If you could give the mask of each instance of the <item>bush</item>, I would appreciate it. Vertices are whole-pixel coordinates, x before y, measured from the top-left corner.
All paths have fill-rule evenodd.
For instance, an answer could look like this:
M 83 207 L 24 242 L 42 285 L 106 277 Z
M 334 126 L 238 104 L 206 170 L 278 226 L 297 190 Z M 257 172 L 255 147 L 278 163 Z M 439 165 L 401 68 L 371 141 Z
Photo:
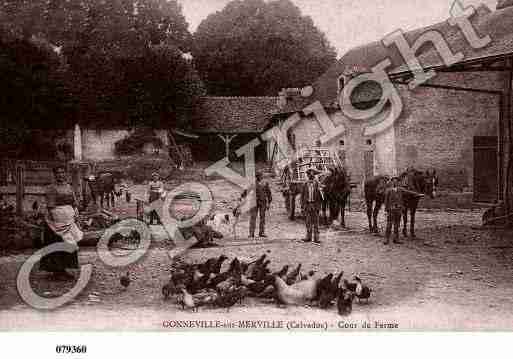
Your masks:
M 163 148 L 163 143 L 161 139 L 157 137 L 153 129 L 149 128 L 138 128 L 131 134 L 125 138 L 115 143 L 115 152 L 118 156 L 122 156 L 133 155 L 141 153 L 145 144 L 149 143 L 153 143 L 156 148 Z
M 156 160 L 154 161 L 134 161 L 129 165 L 125 171 L 127 177 L 135 183 L 140 184 L 151 179 L 151 173 L 158 172 L 163 179 L 164 179 L 170 176 L 174 170 L 171 165 L 169 161 Z

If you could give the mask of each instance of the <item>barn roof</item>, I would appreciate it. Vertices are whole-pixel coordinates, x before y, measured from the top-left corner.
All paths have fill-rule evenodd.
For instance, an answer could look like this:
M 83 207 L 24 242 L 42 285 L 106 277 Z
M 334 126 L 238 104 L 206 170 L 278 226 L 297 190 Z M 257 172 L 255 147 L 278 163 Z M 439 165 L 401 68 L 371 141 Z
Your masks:
M 371 43 L 351 49 L 327 70 L 313 85 L 315 100 L 319 100 L 324 106 L 329 107 L 336 105 L 338 93 L 338 79 L 341 75 L 351 73 L 354 67 L 367 71 L 382 61 L 388 58 L 392 63 L 387 69 L 391 74 L 408 68 L 395 44 L 387 47 L 380 40 Z M 510 8 L 493 12 L 484 5 L 480 5 L 470 20 L 474 25 L 490 22 L 489 28 L 496 30 L 502 27 L 506 30 L 513 19 Z M 423 33 L 433 30 L 440 32 L 451 45 L 452 39 L 458 39 L 457 43 L 468 46 L 466 41 L 461 42 L 462 36 L 459 27 L 450 25 L 447 21 L 403 33 L 410 45 Z M 437 57 L 436 61 L 431 58 L 436 51 L 428 44 L 417 51 L 417 58 L 422 59 L 429 55 L 428 61 L 438 63 L 442 61 Z M 357 95 L 360 101 L 371 100 L 380 91 L 376 91 L 375 86 L 368 86 L 363 92 Z M 502 50 L 512 51 L 513 46 L 506 46 Z M 505 27 L 502 23 L 509 24 Z M 451 46 L 453 51 L 457 51 Z
M 204 133 L 258 133 L 263 132 L 267 125 L 271 122 L 273 115 L 278 109 L 278 97 L 204 97 L 197 106 L 195 106 L 192 118 L 192 127 L 195 132 Z
M 470 46 L 461 32 L 459 32 L 446 36 L 446 40 L 453 53 L 462 52 L 464 55 L 463 63 L 472 62 L 489 58 L 501 57 L 513 54 L 513 6 L 509 6 L 492 12 L 480 18 L 475 27 L 477 32 L 481 37 L 490 36 L 491 40 L 490 44 L 480 49 L 475 49 Z M 431 48 L 418 58 L 423 67 L 427 69 L 445 66 L 442 60 L 435 50 Z M 410 71 L 407 66 L 404 64 L 395 69 L 392 73 L 398 73 Z

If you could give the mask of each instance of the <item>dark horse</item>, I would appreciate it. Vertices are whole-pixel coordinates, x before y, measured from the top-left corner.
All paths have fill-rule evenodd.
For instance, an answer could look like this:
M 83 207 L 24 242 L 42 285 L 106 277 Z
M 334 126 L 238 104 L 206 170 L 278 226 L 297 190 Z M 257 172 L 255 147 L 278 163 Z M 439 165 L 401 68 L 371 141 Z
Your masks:
M 402 186 L 405 190 L 403 196 L 403 235 L 407 236 L 408 213 L 410 216 L 410 236 L 415 239 L 415 216 L 420 200 L 424 195 L 434 199 L 436 192 L 436 188 L 438 184 L 438 179 L 435 171 L 428 171 L 424 172 L 413 169 L 409 169 L 400 176 Z M 390 179 L 386 176 L 376 176 L 366 180 L 364 188 L 365 196 L 370 233 L 378 233 L 377 218 L 380 210 L 384 202 L 384 195 Z
M 115 207 L 115 195 L 119 197 L 121 196 L 121 192 L 116 192 L 115 187 L 116 183 L 118 183 L 120 178 L 119 174 L 111 172 L 104 172 L 95 176 L 87 177 L 85 179 L 89 185 L 92 200 L 96 205 L 99 196 L 100 201 L 100 205 L 103 209 L 104 205 L 104 201 L 106 201 L 107 207 Z
M 389 177 L 385 176 L 374 176 L 365 181 L 364 188 L 364 192 L 366 204 L 368 221 L 369 225 L 369 229 L 371 233 L 378 233 L 377 218 L 380 210 L 384 202 L 385 196 L 385 192 L 389 181 Z
M 345 227 L 345 210 L 350 192 L 350 185 L 349 178 L 343 170 L 339 168 L 335 168 L 329 175 L 320 178 L 320 182 L 323 187 L 324 199 L 322 206 L 322 214 L 321 219 L 328 225 L 328 219 L 326 213 L 329 207 L 330 213 L 330 223 L 337 219 L 341 215 L 341 224 Z M 295 220 L 295 215 L 296 199 L 297 195 L 301 193 L 304 184 L 300 182 L 293 182 L 289 179 L 291 178 L 290 169 L 287 167 L 284 171 L 282 181 L 286 184 L 286 188 L 283 192 L 286 208 L 290 220 Z
M 332 223 L 340 218 L 340 223 L 342 227 L 345 227 L 345 210 L 351 190 L 349 177 L 343 169 L 338 167 L 332 167 L 331 173 L 322 180 L 323 190 L 325 196 L 322 207 L 322 217 L 327 224 L 331 224 Z M 326 214 L 328 207 L 330 213 L 329 222 Z
M 410 235 L 412 239 L 415 239 L 415 215 L 421 198 L 425 195 L 432 199 L 435 197 L 438 180 L 435 170 L 423 172 L 413 169 L 409 169 L 400 176 L 402 183 L 406 190 L 403 195 L 403 234 L 406 238 L 408 235 L 407 229 L 408 219 L 408 212 L 410 215 Z

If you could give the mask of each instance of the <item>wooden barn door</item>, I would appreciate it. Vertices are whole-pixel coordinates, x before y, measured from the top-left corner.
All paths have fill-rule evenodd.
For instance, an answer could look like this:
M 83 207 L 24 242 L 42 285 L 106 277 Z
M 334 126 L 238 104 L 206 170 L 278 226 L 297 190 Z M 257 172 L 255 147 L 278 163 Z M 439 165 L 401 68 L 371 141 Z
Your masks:
M 498 158 L 497 160 L 498 142 L 497 137 L 493 136 L 476 136 L 474 139 L 474 151 L 473 196 L 474 202 L 492 203 L 498 200 Z

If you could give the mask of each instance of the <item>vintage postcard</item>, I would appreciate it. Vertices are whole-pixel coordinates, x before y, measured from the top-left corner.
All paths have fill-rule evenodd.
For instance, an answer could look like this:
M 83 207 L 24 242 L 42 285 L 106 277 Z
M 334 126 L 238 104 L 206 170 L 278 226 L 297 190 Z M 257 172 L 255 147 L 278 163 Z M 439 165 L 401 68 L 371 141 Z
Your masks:
M 95 331 L 300 332 L 510 331 L 513 327 L 513 0 L 35 0 L 0 2 L 0 122 L 0 332 Z M 58 344 L 56 354 L 86 354 L 87 345 Z

